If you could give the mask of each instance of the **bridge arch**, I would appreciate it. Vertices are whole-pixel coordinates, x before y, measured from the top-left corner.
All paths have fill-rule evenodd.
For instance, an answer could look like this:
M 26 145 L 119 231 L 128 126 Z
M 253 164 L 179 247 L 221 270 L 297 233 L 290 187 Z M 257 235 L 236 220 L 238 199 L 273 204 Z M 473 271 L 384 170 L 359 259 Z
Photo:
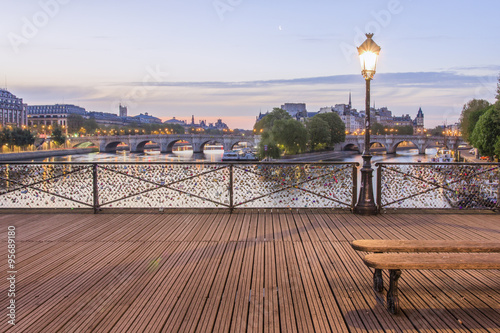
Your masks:
M 90 146 L 95 146 L 99 147 L 99 144 L 95 143 L 97 142 L 93 140 L 82 141 L 74 142 L 72 142 L 70 138 L 68 141 L 69 142 L 69 146 L 73 148 L 86 148 Z
M 174 145 L 179 142 L 185 142 L 189 143 L 192 147 L 192 143 L 188 140 L 185 138 L 179 138 L 175 139 L 167 140 L 161 142 L 161 152 L 164 153 L 172 154 Z
M 422 150 L 424 154 L 425 152 L 425 148 L 422 149 L 422 143 L 417 140 L 408 140 L 408 138 L 403 138 L 405 139 L 401 139 L 393 141 L 392 145 L 389 146 L 387 150 L 388 154 L 395 154 L 397 149 L 402 143 L 407 142 L 412 143 L 421 154 Z
M 341 151 L 356 151 L 361 152 L 359 146 L 357 144 L 353 143 L 348 143 L 341 147 Z
M 151 142 L 152 143 L 157 145 L 161 147 L 161 143 L 153 139 L 141 139 L 136 141 L 135 140 L 134 144 L 131 143 L 130 147 L 130 151 L 133 152 L 139 153 L 143 153 L 145 149 L 147 144 Z
M 117 150 L 118 145 L 122 144 L 122 143 L 126 144 L 128 143 L 118 140 L 111 140 L 104 143 L 103 147 L 100 147 L 100 151 L 103 152 L 116 152 Z
M 226 151 L 233 150 L 236 145 L 243 143 L 245 143 L 253 148 L 255 145 L 253 141 L 254 140 L 246 140 L 242 138 L 243 139 L 229 141 L 229 143 L 226 148 L 226 145 L 224 145 L 224 151 Z

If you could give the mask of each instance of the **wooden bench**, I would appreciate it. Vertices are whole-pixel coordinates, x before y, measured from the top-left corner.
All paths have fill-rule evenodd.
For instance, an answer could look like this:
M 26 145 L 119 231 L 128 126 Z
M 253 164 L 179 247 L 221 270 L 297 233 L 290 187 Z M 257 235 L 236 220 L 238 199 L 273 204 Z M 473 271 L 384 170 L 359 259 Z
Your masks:
M 475 269 L 500 269 L 500 242 L 494 241 L 461 241 L 439 240 L 356 240 L 350 244 L 355 250 L 376 253 L 366 255 L 363 261 L 367 266 L 375 269 L 373 277 L 374 289 L 379 292 L 383 291 L 382 269 L 388 269 L 390 273 L 389 289 L 387 293 L 387 306 L 389 311 L 394 314 L 399 313 L 398 286 L 398 281 L 401 275 L 401 270 L 408 269 Z M 409 252 L 407 253 L 385 253 L 383 252 Z

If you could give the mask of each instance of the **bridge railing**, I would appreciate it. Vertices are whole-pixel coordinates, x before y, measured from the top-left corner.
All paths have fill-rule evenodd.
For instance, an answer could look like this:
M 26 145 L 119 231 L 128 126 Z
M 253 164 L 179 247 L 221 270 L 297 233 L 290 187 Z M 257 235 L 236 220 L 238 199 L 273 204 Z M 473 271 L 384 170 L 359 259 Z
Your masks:
M 0 163 L 0 209 L 90 209 L 96 212 L 108 209 L 146 208 L 160 210 L 175 208 L 226 208 L 231 210 L 241 208 L 329 208 L 350 209 L 354 207 L 357 195 L 357 163 L 180 163 L 66 163 L 32 162 L 34 163 Z
M 377 203 L 379 210 L 408 208 L 413 209 L 465 209 L 488 210 L 498 210 L 500 206 L 500 188 L 499 184 L 500 178 L 500 163 L 376 163 L 377 169 Z

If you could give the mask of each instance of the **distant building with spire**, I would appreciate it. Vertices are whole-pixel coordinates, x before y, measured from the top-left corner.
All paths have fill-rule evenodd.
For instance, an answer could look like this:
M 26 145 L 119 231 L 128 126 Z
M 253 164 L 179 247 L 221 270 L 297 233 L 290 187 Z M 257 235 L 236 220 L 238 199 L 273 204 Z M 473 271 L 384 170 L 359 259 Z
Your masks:
M 424 132 L 424 115 L 422 110 L 420 106 L 416 117 L 413 121 L 413 124 L 414 134 L 423 134 Z

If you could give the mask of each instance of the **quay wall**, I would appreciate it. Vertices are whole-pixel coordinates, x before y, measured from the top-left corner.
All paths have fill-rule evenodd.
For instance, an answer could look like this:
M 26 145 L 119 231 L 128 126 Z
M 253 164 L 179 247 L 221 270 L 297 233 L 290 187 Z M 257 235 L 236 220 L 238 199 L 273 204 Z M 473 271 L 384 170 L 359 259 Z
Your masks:
M 0 162 L 13 161 L 28 161 L 34 159 L 46 158 L 48 157 L 69 155 L 82 154 L 86 154 L 91 153 L 97 150 L 94 148 L 74 148 L 72 149 L 49 150 L 43 151 L 26 152 L 14 153 L 10 153 L 0 154 Z

